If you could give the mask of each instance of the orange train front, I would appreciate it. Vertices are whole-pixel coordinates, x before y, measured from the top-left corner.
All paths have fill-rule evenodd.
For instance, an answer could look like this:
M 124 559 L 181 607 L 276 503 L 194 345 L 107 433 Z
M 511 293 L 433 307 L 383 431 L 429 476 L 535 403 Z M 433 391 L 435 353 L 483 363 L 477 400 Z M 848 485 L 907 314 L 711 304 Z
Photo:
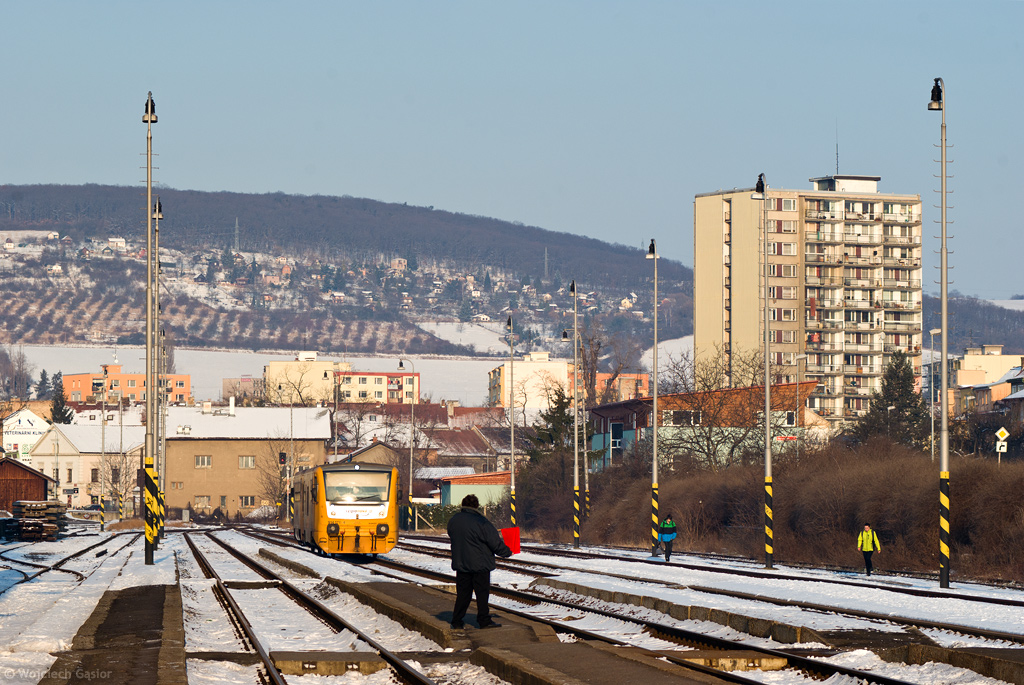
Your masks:
M 386 554 L 396 545 L 398 533 L 398 471 L 390 466 L 375 464 L 329 464 L 302 471 L 296 475 L 293 486 L 294 506 L 293 532 L 296 539 L 323 554 Z

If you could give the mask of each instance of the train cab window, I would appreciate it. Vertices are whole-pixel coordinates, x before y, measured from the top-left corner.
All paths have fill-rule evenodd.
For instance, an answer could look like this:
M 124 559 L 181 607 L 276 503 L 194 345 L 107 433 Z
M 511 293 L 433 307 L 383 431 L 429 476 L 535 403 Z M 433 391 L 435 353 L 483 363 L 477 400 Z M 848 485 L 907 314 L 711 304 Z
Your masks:
M 390 484 L 390 472 L 377 472 L 361 471 L 359 472 L 344 472 L 324 473 L 326 498 L 330 503 L 340 504 L 360 502 L 364 503 L 387 502 Z
M 311 498 L 311 502 L 315 504 L 317 502 L 318 488 L 318 484 L 314 478 L 312 487 L 310 492 Z

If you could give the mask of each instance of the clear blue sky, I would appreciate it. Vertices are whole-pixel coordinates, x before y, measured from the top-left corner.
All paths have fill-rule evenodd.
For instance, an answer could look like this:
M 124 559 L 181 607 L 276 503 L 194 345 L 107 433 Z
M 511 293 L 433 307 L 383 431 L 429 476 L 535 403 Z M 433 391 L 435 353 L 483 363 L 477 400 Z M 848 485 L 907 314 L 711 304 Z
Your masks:
M 3 70 L 0 112 L 0 183 L 134 184 L 144 180 L 145 127 L 141 120 L 147 90 L 154 92 L 159 120 L 153 131 L 159 181 L 173 188 L 357 196 L 501 218 L 640 247 L 655 236 L 663 255 L 693 265 L 692 204 L 695 193 L 751 185 L 762 171 L 773 187 L 808 188 L 808 177 L 834 173 L 837 129 L 840 173 L 880 175 L 882 192 L 920 193 L 925 207 L 925 291 L 938 291 L 935 197 L 940 116 L 925 110 L 934 76 L 947 82 L 950 153 L 953 289 L 995 300 L 1024 292 L 1021 190 L 1024 105 L 1024 2 L 1008 0 L 972 2 L 443 2 L 58 2 L 13 0 L 3 4 L 0 55 Z

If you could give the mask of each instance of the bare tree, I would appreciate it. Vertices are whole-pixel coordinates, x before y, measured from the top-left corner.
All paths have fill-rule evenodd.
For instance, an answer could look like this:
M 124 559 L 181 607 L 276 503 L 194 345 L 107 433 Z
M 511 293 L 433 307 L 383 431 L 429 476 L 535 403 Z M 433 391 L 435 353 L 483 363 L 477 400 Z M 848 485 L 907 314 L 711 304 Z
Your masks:
M 758 352 L 744 353 L 734 352 L 730 361 L 720 350 L 713 354 L 705 355 L 695 360 L 687 355 L 677 359 L 671 358 L 663 374 L 668 392 L 659 407 L 659 439 L 666 453 L 678 457 L 688 457 L 698 466 L 714 471 L 763 454 L 765 433 L 764 419 L 763 359 Z M 779 434 L 788 419 L 781 394 L 772 395 L 773 406 L 770 416 L 772 434 Z M 737 387 L 725 387 L 727 361 L 731 362 L 733 380 L 745 379 L 749 382 Z M 789 407 L 795 407 L 795 401 L 788 401 Z
M 580 328 L 580 344 L 579 359 L 585 406 L 590 407 L 606 403 L 615 400 L 613 389 L 615 382 L 622 373 L 640 372 L 641 346 L 637 338 L 621 334 L 609 336 L 597 318 L 591 318 L 584 321 Z M 599 388 L 597 382 L 598 374 L 604 372 L 610 376 L 604 386 Z

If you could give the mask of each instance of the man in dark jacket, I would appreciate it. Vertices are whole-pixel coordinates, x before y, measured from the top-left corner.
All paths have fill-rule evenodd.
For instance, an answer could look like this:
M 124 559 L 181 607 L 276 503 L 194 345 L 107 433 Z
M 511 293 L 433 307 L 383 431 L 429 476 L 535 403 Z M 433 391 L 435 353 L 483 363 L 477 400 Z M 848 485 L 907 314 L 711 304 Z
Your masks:
M 512 552 L 504 542 L 494 525 L 483 516 L 477 496 L 471 494 L 462 499 L 461 510 L 450 519 L 447 529 L 451 542 L 452 568 L 456 573 L 456 599 L 451 624 L 454 629 L 464 629 L 463 621 L 474 593 L 477 605 L 477 623 L 480 628 L 498 627 L 489 612 L 490 571 L 496 568 L 495 554 L 504 557 L 512 556 Z

